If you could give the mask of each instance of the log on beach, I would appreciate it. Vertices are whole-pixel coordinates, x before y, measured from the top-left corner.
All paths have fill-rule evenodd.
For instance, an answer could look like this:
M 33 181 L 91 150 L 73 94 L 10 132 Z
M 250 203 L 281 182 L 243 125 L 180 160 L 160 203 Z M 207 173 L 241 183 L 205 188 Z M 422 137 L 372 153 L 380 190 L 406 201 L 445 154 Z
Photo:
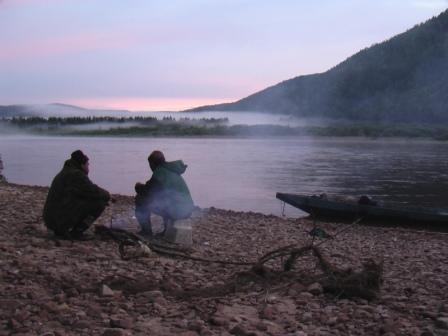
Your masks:
M 181 252 L 189 257 L 176 256 L 176 248 L 165 244 L 170 253 L 155 253 L 122 259 L 117 241 L 96 235 L 92 241 L 77 241 L 57 240 L 45 228 L 41 215 L 48 188 L 0 182 L 0 335 L 17 334 L 39 335 L 46 334 L 134 335 L 150 333 L 156 335 L 376 335 L 380 334 L 397 335 L 446 334 L 448 330 L 448 236 L 433 232 L 418 232 L 406 229 L 368 226 L 356 226 L 337 234 L 346 224 L 317 222 L 317 226 L 330 234 L 334 239 L 312 237 L 313 222 L 307 219 L 290 219 L 256 213 L 238 212 L 213 208 L 198 210 L 191 220 L 193 228 L 193 247 Z M 328 270 L 337 275 L 351 274 L 347 279 L 354 279 L 371 260 L 382 263 L 381 285 L 375 281 L 375 296 L 367 298 L 346 293 L 329 281 Z M 134 233 L 138 230 L 133 214 L 133 197 L 114 195 L 118 202 L 109 206 L 95 224 L 124 229 Z M 319 248 L 318 259 L 311 249 L 290 261 L 286 270 L 284 266 L 291 253 L 273 259 L 271 251 L 308 246 L 311 242 Z M 264 273 L 255 273 L 250 264 L 258 262 L 264 256 Z M 160 220 L 154 218 L 156 230 L 161 230 Z M 164 246 L 164 241 L 154 242 Z

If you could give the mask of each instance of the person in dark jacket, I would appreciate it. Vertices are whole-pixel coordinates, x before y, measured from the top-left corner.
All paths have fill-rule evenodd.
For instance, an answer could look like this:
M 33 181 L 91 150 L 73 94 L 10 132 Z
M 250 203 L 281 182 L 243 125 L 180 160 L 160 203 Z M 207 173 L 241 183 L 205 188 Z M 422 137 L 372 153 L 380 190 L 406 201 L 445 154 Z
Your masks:
M 110 199 L 109 192 L 92 183 L 88 176 L 89 170 L 89 158 L 80 150 L 76 150 L 71 154 L 71 158 L 65 161 L 63 168 L 55 177 L 52 182 L 45 203 L 43 213 L 43 218 L 46 226 L 58 236 L 62 238 L 77 239 L 83 237 L 83 232 L 88 229 L 104 210 Z
M 4 170 L 3 162 L 1 157 L 1 153 L 0 156 L 0 182 L 5 181 L 6 181 L 6 180 L 2 174 L 3 168 Z
M 135 198 L 135 204 L 136 208 L 135 213 L 141 228 L 140 234 L 152 235 L 151 213 L 162 216 L 164 224 L 164 233 L 169 225 L 173 225 L 176 220 L 190 217 L 194 208 L 194 204 L 187 185 L 182 176 L 187 167 L 181 160 L 170 162 L 166 162 L 164 155 L 161 151 L 154 151 L 148 158 L 149 165 L 153 173 L 151 178 L 144 184 L 138 182 L 135 186 L 135 190 L 137 194 Z

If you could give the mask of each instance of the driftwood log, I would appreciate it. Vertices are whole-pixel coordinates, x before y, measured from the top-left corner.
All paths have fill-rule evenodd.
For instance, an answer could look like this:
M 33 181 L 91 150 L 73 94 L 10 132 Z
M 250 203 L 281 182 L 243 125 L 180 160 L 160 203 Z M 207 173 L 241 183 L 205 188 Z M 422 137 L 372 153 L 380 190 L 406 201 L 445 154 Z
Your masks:
M 380 289 L 382 281 L 383 263 L 377 263 L 373 260 L 368 260 L 361 265 L 363 269 L 356 271 L 350 268 L 340 269 L 334 266 L 322 253 L 318 247 L 312 244 L 300 247 L 296 245 L 289 245 L 270 251 L 254 262 L 237 262 L 229 260 L 218 260 L 202 258 L 189 255 L 187 251 L 182 251 L 147 241 L 128 231 L 103 227 L 97 227 L 95 231 L 100 237 L 118 241 L 120 254 L 123 259 L 127 259 L 131 256 L 136 257 L 140 255 L 129 255 L 126 251 L 126 247 L 145 247 L 156 253 L 193 260 L 193 261 L 233 265 L 252 266 L 250 270 L 237 273 L 221 291 L 216 288 L 204 288 L 192 292 L 188 295 L 195 293 L 199 296 L 209 293 L 221 293 L 239 290 L 251 290 L 243 285 L 244 279 L 248 282 L 263 283 L 264 287 L 271 285 L 277 285 L 281 282 L 285 283 L 298 281 L 319 282 L 326 293 L 330 293 L 342 298 L 360 297 L 369 300 L 375 299 Z M 323 275 L 316 276 L 308 275 L 308 279 L 301 279 L 292 271 L 297 260 L 304 255 L 310 255 L 316 257 L 316 264 L 322 270 Z M 279 259 L 284 260 L 281 270 L 275 270 L 266 266 L 267 262 L 272 262 Z M 148 256 L 148 251 L 141 256 Z

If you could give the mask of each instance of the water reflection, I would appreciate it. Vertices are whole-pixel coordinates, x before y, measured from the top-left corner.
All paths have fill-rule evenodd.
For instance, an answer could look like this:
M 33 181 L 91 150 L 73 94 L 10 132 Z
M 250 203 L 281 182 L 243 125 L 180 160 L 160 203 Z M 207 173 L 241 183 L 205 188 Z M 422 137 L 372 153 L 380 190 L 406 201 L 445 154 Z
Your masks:
M 414 141 L 376 141 L 352 139 L 338 139 L 334 141 L 323 140 L 314 143 L 314 153 L 303 157 L 300 165 L 284 167 L 285 173 L 281 175 L 285 180 L 283 185 L 290 193 L 299 190 L 306 194 L 310 192 L 343 195 L 358 195 L 367 194 L 386 202 L 417 205 L 447 207 L 448 181 L 447 171 L 448 165 L 445 143 Z M 294 181 L 298 183 L 289 184 Z

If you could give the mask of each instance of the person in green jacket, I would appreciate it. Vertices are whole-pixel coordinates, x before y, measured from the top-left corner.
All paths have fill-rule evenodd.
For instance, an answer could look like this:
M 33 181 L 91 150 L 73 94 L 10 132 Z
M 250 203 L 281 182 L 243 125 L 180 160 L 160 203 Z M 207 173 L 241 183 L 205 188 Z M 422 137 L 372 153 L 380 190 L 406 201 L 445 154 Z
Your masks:
M 43 214 L 44 223 L 48 229 L 52 230 L 57 237 L 69 239 L 83 239 L 83 234 L 103 212 L 110 199 L 109 192 L 92 183 L 88 176 L 89 170 L 89 158 L 80 150 L 76 150 L 71 154 L 71 158 L 66 160 L 61 171 L 56 175 L 51 184 L 44 207 Z
M 162 234 L 166 232 L 167 227 L 173 225 L 176 220 L 190 217 L 194 208 L 194 204 L 187 185 L 182 176 L 187 167 L 181 160 L 170 162 L 166 162 L 164 155 L 161 151 L 153 151 L 148 158 L 149 165 L 153 173 L 151 178 L 144 184 L 138 182 L 135 186 L 135 190 L 137 194 L 135 198 L 135 214 L 141 228 L 140 234 L 149 235 L 153 235 L 151 223 L 151 212 L 163 218 L 164 228 Z

